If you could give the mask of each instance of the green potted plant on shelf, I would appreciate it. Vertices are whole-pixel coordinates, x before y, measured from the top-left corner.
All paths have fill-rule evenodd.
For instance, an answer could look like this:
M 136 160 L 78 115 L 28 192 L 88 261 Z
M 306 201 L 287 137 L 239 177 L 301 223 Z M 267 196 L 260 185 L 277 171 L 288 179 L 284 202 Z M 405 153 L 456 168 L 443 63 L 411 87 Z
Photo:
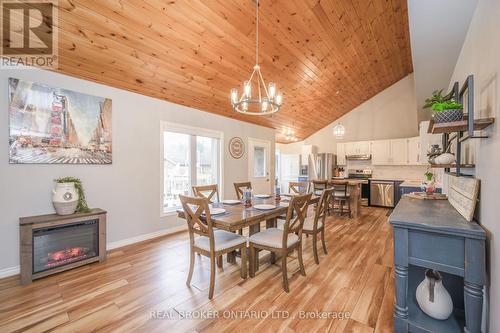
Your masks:
M 426 99 L 425 103 L 423 107 L 425 109 L 429 108 L 432 110 L 433 114 L 434 121 L 437 123 L 443 123 L 450 122 L 459 121 L 463 119 L 463 105 L 459 103 L 452 98 L 452 92 L 444 96 L 442 94 L 442 89 L 438 91 L 434 91 L 430 98 Z

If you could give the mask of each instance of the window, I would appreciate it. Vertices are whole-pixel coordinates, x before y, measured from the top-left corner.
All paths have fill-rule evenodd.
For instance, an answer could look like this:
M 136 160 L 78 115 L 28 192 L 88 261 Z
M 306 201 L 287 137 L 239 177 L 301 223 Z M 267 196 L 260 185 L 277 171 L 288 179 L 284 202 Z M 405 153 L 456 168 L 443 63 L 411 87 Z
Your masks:
M 192 195 L 192 186 L 201 185 L 218 184 L 221 192 L 220 172 L 221 174 L 221 151 L 222 133 L 201 129 L 176 125 L 167 123 L 162 123 L 162 156 L 163 178 L 162 182 L 163 192 L 161 207 L 161 214 L 172 212 L 181 207 L 179 195 Z

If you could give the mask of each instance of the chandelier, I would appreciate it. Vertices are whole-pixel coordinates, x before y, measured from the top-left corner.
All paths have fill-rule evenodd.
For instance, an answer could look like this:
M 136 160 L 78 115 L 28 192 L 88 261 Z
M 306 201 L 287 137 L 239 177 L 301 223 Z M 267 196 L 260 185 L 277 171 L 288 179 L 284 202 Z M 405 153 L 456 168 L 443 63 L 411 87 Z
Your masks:
M 256 63 L 248 81 L 244 81 L 243 86 L 243 94 L 238 98 L 238 89 L 236 88 L 231 89 L 231 100 L 232 108 L 237 112 L 248 115 L 268 115 L 278 112 L 282 104 L 282 94 L 277 91 L 275 83 L 270 82 L 267 87 L 264 80 L 260 69 L 258 56 L 259 54 L 259 29 L 259 0 L 255 0 L 256 4 Z M 252 85 L 254 88 L 254 95 L 252 95 Z M 252 80 L 256 81 L 254 85 Z

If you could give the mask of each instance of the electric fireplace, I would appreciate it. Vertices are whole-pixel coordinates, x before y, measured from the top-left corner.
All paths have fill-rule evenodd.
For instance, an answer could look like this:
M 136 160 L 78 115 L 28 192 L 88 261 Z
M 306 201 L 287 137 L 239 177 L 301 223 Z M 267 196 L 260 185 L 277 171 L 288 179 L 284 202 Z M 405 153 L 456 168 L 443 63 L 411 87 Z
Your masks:
M 93 262 L 105 260 L 106 254 L 106 212 L 100 209 L 94 209 L 87 213 L 81 213 L 65 216 L 60 216 L 55 214 L 22 218 L 20 220 L 20 232 L 21 246 L 20 250 L 21 260 L 21 280 L 23 284 L 29 283 L 34 279 L 46 276 Z
M 98 256 L 99 252 L 98 225 L 99 227 L 98 219 L 66 225 L 62 225 L 34 230 L 33 233 L 33 273 L 41 272 L 50 269 Z

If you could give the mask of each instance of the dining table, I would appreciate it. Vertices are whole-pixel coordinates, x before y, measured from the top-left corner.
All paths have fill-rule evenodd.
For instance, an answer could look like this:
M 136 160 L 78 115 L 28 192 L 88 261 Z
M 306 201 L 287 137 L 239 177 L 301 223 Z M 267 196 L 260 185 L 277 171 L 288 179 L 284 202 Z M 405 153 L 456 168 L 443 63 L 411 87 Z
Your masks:
M 232 232 L 236 232 L 247 227 L 248 227 L 250 236 L 260 231 L 260 223 L 266 221 L 266 228 L 277 228 L 277 218 L 287 213 L 289 201 L 292 195 L 282 195 L 280 200 L 276 200 L 275 195 L 270 195 L 266 198 L 252 197 L 252 207 L 245 207 L 244 201 L 239 201 L 234 204 L 227 204 L 222 201 L 218 203 L 216 202 L 209 204 L 214 208 L 223 208 L 226 212 L 219 214 L 211 215 L 212 223 L 215 228 Z M 309 201 L 309 205 L 318 203 L 320 198 L 318 195 L 313 195 Z M 236 257 L 236 252 L 227 255 L 227 261 L 234 264 Z M 274 206 L 272 209 L 260 209 L 255 207 L 262 204 Z M 177 212 L 179 218 L 185 219 L 185 213 L 183 209 L 179 209 Z M 271 255 L 271 261 L 275 261 L 274 255 Z M 258 270 L 258 263 L 256 268 Z

